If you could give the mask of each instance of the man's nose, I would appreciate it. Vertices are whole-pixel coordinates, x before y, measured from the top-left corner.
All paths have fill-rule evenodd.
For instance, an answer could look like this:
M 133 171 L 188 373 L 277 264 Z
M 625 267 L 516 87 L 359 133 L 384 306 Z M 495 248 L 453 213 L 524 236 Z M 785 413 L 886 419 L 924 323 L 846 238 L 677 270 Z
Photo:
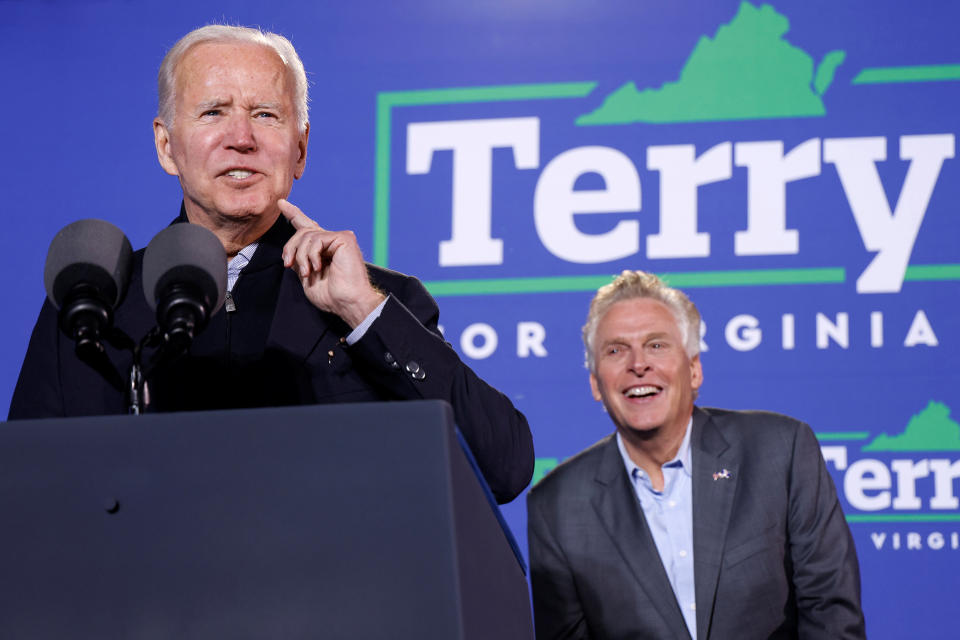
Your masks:
M 631 352 L 630 367 L 630 371 L 638 375 L 642 375 L 650 369 L 649 365 L 642 349 L 638 349 Z
M 228 148 L 244 153 L 255 151 L 257 146 L 253 127 L 249 117 L 245 114 L 234 114 L 230 118 L 227 124 L 227 130 L 225 136 L 224 145 Z

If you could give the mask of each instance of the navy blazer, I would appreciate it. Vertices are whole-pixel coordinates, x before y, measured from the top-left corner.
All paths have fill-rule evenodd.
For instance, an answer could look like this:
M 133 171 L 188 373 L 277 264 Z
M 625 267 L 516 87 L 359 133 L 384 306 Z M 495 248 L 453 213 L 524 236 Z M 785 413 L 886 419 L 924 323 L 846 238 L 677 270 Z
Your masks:
M 740 640 L 775 638 L 865 638 L 864 620 L 860 602 L 859 569 L 854 544 L 813 432 L 806 424 L 778 414 L 694 408 L 691 439 L 693 533 L 697 640 Z M 527 498 L 531 578 L 537 638 L 650 639 L 690 639 L 689 633 L 613 435 L 608 437 L 557 467 L 530 491 Z
M 295 272 L 282 266 L 279 252 L 294 230 L 282 217 L 264 237 L 236 287 L 247 286 L 247 299 L 237 298 L 243 312 L 253 313 L 245 334 L 234 328 L 226 341 L 233 358 L 228 362 L 219 354 L 203 355 L 204 344 L 230 329 L 231 317 L 222 307 L 195 341 L 190 353 L 148 382 L 156 411 L 417 399 L 441 399 L 451 403 L 457 423 L 498 501 L 509 502 L 527 486 L 534 466 L 532 439 L 527 421 L 505 396 L 481 380 L 459 357 L 438 331 L 438 305 L 416 278 L 368 264 L 371 281 L 389 296 L 381 315 L 358 342 L 348 347 L 343 339 L 351 330 L 338 316 L 319 310 L 308 300 Z M 10 407 L 9 419 L 127 413 L 126 396 L 74 355 L 74 343 L 57 328 L 57 310 L 46 300 L 33 332 Z M 137 341 L 156 323 L 142 293 L 142 250 L 134 255 L 130 288 L 116 310 L 114 326 Z M 118 372 L 126 376 L 132 362 L 130 351 L 107 346 L 107 354 Z M 245 353 L 243 341 L 258 343 Z

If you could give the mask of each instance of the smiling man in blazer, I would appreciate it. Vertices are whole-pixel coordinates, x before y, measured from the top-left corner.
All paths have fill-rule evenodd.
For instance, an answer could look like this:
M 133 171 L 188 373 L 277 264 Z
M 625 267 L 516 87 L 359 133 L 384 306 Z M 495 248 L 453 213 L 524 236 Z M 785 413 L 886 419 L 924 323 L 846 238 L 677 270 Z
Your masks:
M 682 292 L 667 287 L 653 274 L 626 271 L 594 296 L 583 332 L 592 393 L 614 421 L 615 433 L 558 466 L 527 495 L 531 577 L 537 638 L 746 640 L 756 638 L 865 638 L 857 558 L 853 542 L 813 433 L 807 425 L 785 416 L 764 412 L 741 412 L 695 407 L 694 402 L 704 377 L 699 355 L 700 313 Z
M 208 25 L 184 35 L 165 56 L 158 77 L 158 114 L 153 123 L 157 155 L 163 170 L 179 179 L 184 197 L 176 223 L 191 223 L 210 229 L 226 250 L 229 300 L 191 344 L 190 352 L 148 381 L 151 412 L 386 400 L 443 399 L 452 405 L 455 419 L 498 501 L 508 502 L 526 487 L 533 470 L 532 439 L 526 419 L 503 394 L 486 384 L 466 366 L 439 333 L 437 304 L 417 279 L 365 263 L 353 232 L 326 230 L 287 200 L 294 181 L 304 174 L 309 134 L 307 80 L 302 62 L 291 43 L 278 34 L 243 27 Z M 74 355 L 74 343 L 57 329 L 57 311 L 47 301 L 35 327 L 10 408 L 10 419 L 126 413 L 124 390 L 115 388 Z M 141 280 L 143 251 L 134 254 L 129 290 L 115 311 L 114 326 L 136 341 L 146 335 L 156 320 L 143 295 Z M 130 371 L 132 353 L 107 345 L 107 355 L 117 372 Z

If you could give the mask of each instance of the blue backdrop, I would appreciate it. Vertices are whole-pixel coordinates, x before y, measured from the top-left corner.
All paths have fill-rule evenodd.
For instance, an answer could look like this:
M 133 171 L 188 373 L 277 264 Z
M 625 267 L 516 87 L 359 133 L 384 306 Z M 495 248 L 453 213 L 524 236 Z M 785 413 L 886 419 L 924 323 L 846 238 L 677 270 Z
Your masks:
M 42 266 L 49 241 L 60 227 L 83 216 L 110 219 L 142 248 L 178 211 L 181 190 L 156 162 L 150 123 L 156 111 L 156 70 L 167 48 L 191 28 L 215 21 L 262 26 L 288 36 L 301 52 L 311 83 L 311 139 L 306 172 L 290 199 L 329 229 L 354 228 L 369 260 L 421 276 L 438 298 L 446 337 L 479 374 L 509 395 L 531 421 L 538 457 L 538 474 L 609 433 L 613 426 L 589 393 L 579 333 L 592 291 L 625 267 L 652 270 L 687 291 L 701 309 L 705 323 L 701 405 L 781 411 L 810 422 L 820 438 L 860 553 L 868 628 L 872 638 L 955 637 L 953 605 L 960 555 L 960 438 L 957 360 L 960 217 L 955 144 L 960 63 L 955 27 L 960 11 L 946 3 L 779 1 L 773 3 L 534 0 L 474 2 L 235 2 L 217 12 L 174 0 L 154 6 L 118 0 L 88 2 L 0 0 L 0 57 L 3 61 L 2 180 L 6 231 L 0 240 L 0 276 L 7 298 L 0 370 L 0 408 L 6 408 L 42 296 Z M 525 549 L 525 508 L 520 498 L 504 510 Z

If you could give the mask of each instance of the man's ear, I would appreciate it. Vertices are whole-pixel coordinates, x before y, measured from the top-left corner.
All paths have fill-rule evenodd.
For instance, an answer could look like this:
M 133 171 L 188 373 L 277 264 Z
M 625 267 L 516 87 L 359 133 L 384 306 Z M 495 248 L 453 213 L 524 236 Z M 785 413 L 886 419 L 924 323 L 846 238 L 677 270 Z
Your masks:
M 703 382 L 703 376 L 702 367 L 699 355 L 699 353 L 692 358 L 690 363 L 691 369 L 691 387 L 694 391 L 698 391 Z
M 156 149 L 159 162 L 164 170 L 169 174 L 175 176 L 179 176 L 179 171 L 173 158 L 171 150 L 170 135 L 169 131 L 166 126 L 159 118 L 154 118 L 153 125 Z
M 589 378 L 590 382 L 591 391 L 594 399 L 599 402 L 602 402 L 602 396 L 600 392 L 599 385 L 598 381 L 595 374 L 591 373 Z
M 294 178 L 299 179 L 302 175 L 305 169 L 305 165 L 307 153 L 307 149 L 309 134 L 309 123 L 306 123 L 304 132 L 299 135 L 298 143 L 299 155 L 297 162 L 295 166 Z

